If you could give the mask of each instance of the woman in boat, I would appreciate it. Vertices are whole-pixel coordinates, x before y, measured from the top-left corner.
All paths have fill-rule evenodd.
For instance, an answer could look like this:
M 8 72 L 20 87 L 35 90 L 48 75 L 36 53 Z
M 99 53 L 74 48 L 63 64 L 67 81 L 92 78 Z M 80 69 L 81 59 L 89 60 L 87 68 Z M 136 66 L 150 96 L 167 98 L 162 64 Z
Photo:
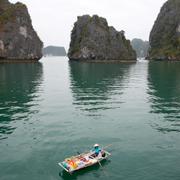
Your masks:
M 95 144 L 93 150 L 93 151 L 96 157 L 97 156 L 98 156 L 101 151 L 101 147 L 100 149 L 99 144 Z
M 95 157 L 99 156 L 100 154 L 103 158 L 105 156 L 105 152 L 102 150 L 101 149 L 99 146 L 99 144 L 95 144 L 93 149 L 92 152 L 93 152 L 92 156 Z

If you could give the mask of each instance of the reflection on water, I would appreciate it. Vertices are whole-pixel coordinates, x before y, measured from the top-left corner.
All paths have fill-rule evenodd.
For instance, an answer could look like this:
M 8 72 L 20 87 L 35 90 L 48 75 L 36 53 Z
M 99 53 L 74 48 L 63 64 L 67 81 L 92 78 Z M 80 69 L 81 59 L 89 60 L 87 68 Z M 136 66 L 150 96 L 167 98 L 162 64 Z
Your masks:
M 120 97 L 122 95 L 123 91 L 127 86 L 129 73 L 129 70 L 132 64 L 110 64 L 86 63 L 70 62 L 69 64 L 70 70 L 70 74 L 71 86 L 73 97 L 73 103 L 77 108 L 87 112 L 91 112 L 91 115 L 102 110 L 113 109 L 119 108 L 121 103 L 123 103 L 121 99 L 116 97 Z
M 180 63 L 162 62 L 150 62 L 149 65 L 148 73 L 149 75 L 148 79 L 149 83 L 149 88 L 148 92 L 150 96 L 151 112 L 160 115 L 156 122 L 154 122 L 157 129 L 163 132 L 176 131 L 180 132 Z
M 0 64 L 0 139 L 6 138 L 6 135 L 12 133 L 16 127 L 11 124 L 14 121 L 24 120 L 28 120 L 29 116 L 34 114 L 38 110 L 36 108 L 38 101 L 36 101 L 37 97 L 37 94 L 35 95 L 42 80 L 42 64 L 40 63 L 29 63 L 27 64 Z
M 180 68 L 178 63 L 171 64 L 159 62 L 150 64 L 146 61 L 137 62 L 136 64 L 109 64 L 69 63 L 67 58 L 60 58 L 48 57 L 41 60 L 43 64 L 43 71 L 41 64 L 0 64 L 0 139 L 7 138 L 0 141 L 0 180 L 70 180 L 74 179 L 83 180 L 102 180 L 106 179 L 115 180 L 179 180 L 180 174 L 179 168 L 180 166 L 180 137 L 178 132 L 180 128 L 179 118 L 180 114 Z M 102 164 L 103 168 L 97 165 L 76 173 L 71 176 L 64 173 L 57 163 L 78 152 L 83 152 L 89 149 L 95 143 L 100 143 L 101 147 L 111 144 L 113 145 L 106 149 L 113 154 L 105 164 Z M 167 133 L 167 131 L 177 131 Z

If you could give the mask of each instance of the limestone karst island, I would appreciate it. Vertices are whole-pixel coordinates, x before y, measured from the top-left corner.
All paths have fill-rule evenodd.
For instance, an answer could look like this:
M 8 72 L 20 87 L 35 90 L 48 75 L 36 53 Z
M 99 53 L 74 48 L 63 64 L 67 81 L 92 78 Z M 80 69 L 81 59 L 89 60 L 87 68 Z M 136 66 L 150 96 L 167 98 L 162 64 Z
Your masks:
M 180 0 L 52 0 L 0 0 L 0 180 L 180 180 L 180 32 Z
M 35 31 L 32 26 L 31 19 L 27 9 L 26 5 L 23 4 L 18 2 L 19 3 L 13 4 L 11 3 L 7 0 L 0 0 L 0 60 L 6 61 L 11 60 L 17 61 L 22 60 L 39 60 L 42 56 L 42 50 L 43 44 L 42 42 Z
M 92 60 L 99 61 L 97 60 L 135 61 L 137 56 L 147 55 L 147 59 L 154 60 L 180 60 L 180 23 L 179 25 L 180 17 L 179 9 L 180 7 L 180 0 L 168 0 L 163 6 L 159 14 L 151 31 L 149 40 L 150 46 L 148 46 L 149 50 L 148 54 L 146 49 L 144 54 L 142 51 L 136 50 L 140 47 L 133 49 L 129 40 L 126 39 L 124 30 L 118 31 L 112 26 L 109 26 L 106 19 L 98 16 L 99 15 L 90 16 L 88 15 L 78 16 L 77 22 L 75 22 L 71 35 L 71 40 L 68 54 L 69 60 Z M 4 61 L 13 60 L 41 60 L 43 44 L 33 27 L 26 5 L 18 2 L 14 4 L 9 2 L 8 0 L 0 0 L 0 26 L 1 24 L 0 33 L 0 59 Z M 143 47 L 147 49 L 145 44 Z
M 105 18 L 100 17 L 96 15 L 92 16 L 92 17 L 88 15 L 85 15 L 77 18 L 79 19 L 77 21 L 74 25 L 74 27 L 71 34 L 71 41 L 68 56 L 70 60 L 125 60 L 136 60 L 136 54 L 135 50 L 133 50 L 129 40 L 126 40 L 123 30 L 119 32 L 115 30 L 115 28 L 111 26 L 108 26 L 108 24 Z
M 168 0 L 163 6 L 156 20 L 152 30 L 150 34 L 150 40 L 149 38 L 150 44 L 149 54 L 148 58 L 150 59 L 157 60 L 180 60 L 180 1 L 178 0 Z

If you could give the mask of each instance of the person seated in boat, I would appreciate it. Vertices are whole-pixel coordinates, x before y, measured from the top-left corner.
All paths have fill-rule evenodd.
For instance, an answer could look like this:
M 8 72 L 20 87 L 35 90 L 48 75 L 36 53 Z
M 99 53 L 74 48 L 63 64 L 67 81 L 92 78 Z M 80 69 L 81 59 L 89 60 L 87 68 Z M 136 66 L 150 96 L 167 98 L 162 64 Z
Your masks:
M 101 151 L 101 147 L 100 149 L 99 144 L 95 144 L 93 150 L 92 151 L 94 152 L 95 156 L 98 156 Z
M 105 154 L 104 151 L 103 152 L 99 146 L 99 144 L 95 144 L 92 151 L 93 152 L 92 156 L 95 157 L 99 156 L 100 154 L 103 158 Z

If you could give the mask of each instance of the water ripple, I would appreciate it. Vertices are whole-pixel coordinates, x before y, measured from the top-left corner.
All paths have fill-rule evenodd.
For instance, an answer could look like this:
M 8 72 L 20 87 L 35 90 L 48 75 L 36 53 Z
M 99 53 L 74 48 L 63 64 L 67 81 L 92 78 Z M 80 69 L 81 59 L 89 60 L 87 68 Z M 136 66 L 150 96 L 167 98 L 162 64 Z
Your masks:
M 0 134 L 4 140 L 4 137 L 5 139 L 7 134 L 11 134 L 17 128 L 13 121 L 21 121 L 19 120 L 27 121 L 34 114 L 38 112 L 37 108 L 38 104 L 39 98 L 38 90 L 42 81 L 42 64 L 38 63 L 34 63 L 36 64 L 0 64 L 0 95 L 1 99 L 0 104 Z
M 180 132 L 180 100 L 180 92 L 179 81 L 180 73 L 177 64 L 171 63 L 173 64 L 170 64 L 166 62 L 159 63 L 161 64 L 151 63 L 149 65 L 149 72 L 148 83 L 149 87 L 148 91 L 149 97 L 149 101 L 151 105 L 151 108 L 150 113 L 157 114 L 158 116 L 163 118 L 157 118 L 156 121 L 156 126 L 155 126 L 158 131 L 167 132 Z

